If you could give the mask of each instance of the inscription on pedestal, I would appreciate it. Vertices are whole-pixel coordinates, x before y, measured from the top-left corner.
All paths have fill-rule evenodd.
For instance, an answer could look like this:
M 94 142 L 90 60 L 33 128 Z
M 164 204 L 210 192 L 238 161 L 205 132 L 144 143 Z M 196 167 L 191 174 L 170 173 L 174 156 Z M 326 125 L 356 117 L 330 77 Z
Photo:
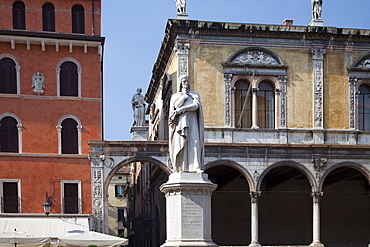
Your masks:
M 185 235 L 190 236 L 197 236 L 201 237 L 202 233 L 198 230 L 203 228 L 203 208 L 197 203 L 191 199 L 187 197 L 185 197 L 183 202 L 182 213 L 182 222 L 183 230 L 186 231 Z

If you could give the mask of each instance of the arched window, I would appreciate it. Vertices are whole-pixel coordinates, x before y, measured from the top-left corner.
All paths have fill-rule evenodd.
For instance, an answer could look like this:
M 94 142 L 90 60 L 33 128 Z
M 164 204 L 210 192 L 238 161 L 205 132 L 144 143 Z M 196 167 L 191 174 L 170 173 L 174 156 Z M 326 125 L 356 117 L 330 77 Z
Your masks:
M 17 120 L 12 117 L 5 117 L 0 120 L 0 150 L 1 152 L 5 152 L 18 153 L 19 151 L 19 147 L 18 128 L 18 124 Z
M 16 94 L 17 92 L 17 79 L 16 64 L 12 59 L 8 58 L 4 58 L 0 60 L 0 93 Z
M 359 87 L 358 102 L 358 129 L 364 131 L 370 131 L 370 86 L 364 84 Z
M 55 32 L 55 15 L 54 6 L 50 3 L 46 3 L 48 4 L 44 4 L 42 9 L 43 27 L 43 31 L 46 31 Z
M 72 8 L 72 33 L 79 33 L 84 34 L 85 32 L 85 24 L 84 9 L 82 6 L 78 5 L 77 5 Z
M 19 1 L 18 1 L 13 4 L 13 29 L 20 29 L 25 30 L 25 6 L 23 2 Z
M 60 67 L 60 96 L 79 96 L 79 87 L 78 89 L 79 81 L 78 70 L 78 66 L 73 62 L 67 61 L 69 62 L 64 62 Z
M 261 128 L 270 128 L 270 129 L 274 128 L 275 124 L 275 108 L 274 87 L 268 82 L 261 82 L 259 85 L 259 89 L 257 93 L 257 116 L 258 126 Z
M 235 98 L 234 96 L 235 102 L 235 126 L 238 128 L 250 128 L 252 125 L 252 107 L 251 92 L 250 83 L 247 82 L 242 80 L 240 80 L 235 83 Z
M 78 135 L 77 122 L 73 119 L 69 118 L 64 120 L 63 121 L 61 125 L 62 126 L 61 133 L 61 140 L 62 154 L 77 154 L 79 153 L 78 149 Z

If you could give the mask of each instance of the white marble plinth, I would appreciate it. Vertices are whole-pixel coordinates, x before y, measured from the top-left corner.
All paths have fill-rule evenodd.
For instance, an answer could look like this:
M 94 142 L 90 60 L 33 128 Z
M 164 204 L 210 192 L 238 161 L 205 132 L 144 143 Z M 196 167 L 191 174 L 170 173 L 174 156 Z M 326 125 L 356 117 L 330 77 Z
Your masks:
M 171 174 L 168 181 L 160 187 L 161 191 L 166 194 L 166 217 L 167 239 L 163 247 L 178 247 L 185 246 L 189 247 L 214 246 L 218 246 L 211 240 L 211 197 L 212 193 L 218 186 L 208 180 L 208 175 L 202 172 L 180 172 Z
M 309 26 L 313 26 L 322 27 L 323 25 L 323 20 L 321 19 L 312 19 L 312 20 L 309 25 Z
M 148 127 L 144 126 L 141 127 L 133 126 L 130 131 L 131 132 L 132 140 L 135 141 L 147 141 L 148 138 L 147 137 Z
M 188 14 L 186 13 L 178 13 L 176 17 L 176 19 L 180 19 L 187 20 L 188 18 Z

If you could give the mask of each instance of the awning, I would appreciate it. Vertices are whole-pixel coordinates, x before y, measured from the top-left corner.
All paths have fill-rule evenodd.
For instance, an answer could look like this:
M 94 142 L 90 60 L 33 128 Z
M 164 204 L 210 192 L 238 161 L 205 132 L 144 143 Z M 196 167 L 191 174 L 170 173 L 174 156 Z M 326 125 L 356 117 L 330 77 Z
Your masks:
M 13 246 L 21 247 L 25 246 L 30 247 L 39 247 L 50 246 L 50 239 L 49 237 L 41 236 L 35 236 L 30 234 L 19 232 L 6 232 L 4 233 L 0 233 L 0 246 L 3 247 L 15 247 Z
M 6 217 L 0 218 L 0 233 L 9 232 L 24 232 L 31 235 L 36 236 L 47 236 L 53 238 L 57 238 L 72 234 L 73 233 L 82 233 L 89 232 L 89 217 L 54 217 L 50 216 L 48 217 Z
M 87 246 L 91 244 L 101 247 L 110 247 L 124 245 L 128 243 L 127 239 L 117 237 L 104 234 L 91 231 L 91 232 L 81 234 L 77 234 L 69 236 L 62 237 L 59 239 L 61 247 L 62 246 Z

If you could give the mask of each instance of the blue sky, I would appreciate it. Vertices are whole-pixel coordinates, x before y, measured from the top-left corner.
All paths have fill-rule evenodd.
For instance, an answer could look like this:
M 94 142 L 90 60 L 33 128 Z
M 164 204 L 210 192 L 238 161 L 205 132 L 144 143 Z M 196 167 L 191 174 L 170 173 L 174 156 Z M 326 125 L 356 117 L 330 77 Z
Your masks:
M 175 0 L 102 0 L 102 34 L 106 39 L 104 54 L 104 140 L 131 140 L 130 130 L 133 120 L 131 104 L 131 98 L 138 87 L 142 87 L 144 95 L 147 90 L 151 76 L 151 72 L 159 51 L 164 34 L 167 20 L 176 18 L 176 11 Z M 284 19 L 294 19 L 294 25 L 307 26 L 311 20 L 311 0 L 187 0 L 187 11 L 190 20 L 248 23 L 267 24 L 281 24 Z M 370 0 L 323 0 L 323 7 L 322 18 L 325 26 L 348 28 L 370 29 Z

